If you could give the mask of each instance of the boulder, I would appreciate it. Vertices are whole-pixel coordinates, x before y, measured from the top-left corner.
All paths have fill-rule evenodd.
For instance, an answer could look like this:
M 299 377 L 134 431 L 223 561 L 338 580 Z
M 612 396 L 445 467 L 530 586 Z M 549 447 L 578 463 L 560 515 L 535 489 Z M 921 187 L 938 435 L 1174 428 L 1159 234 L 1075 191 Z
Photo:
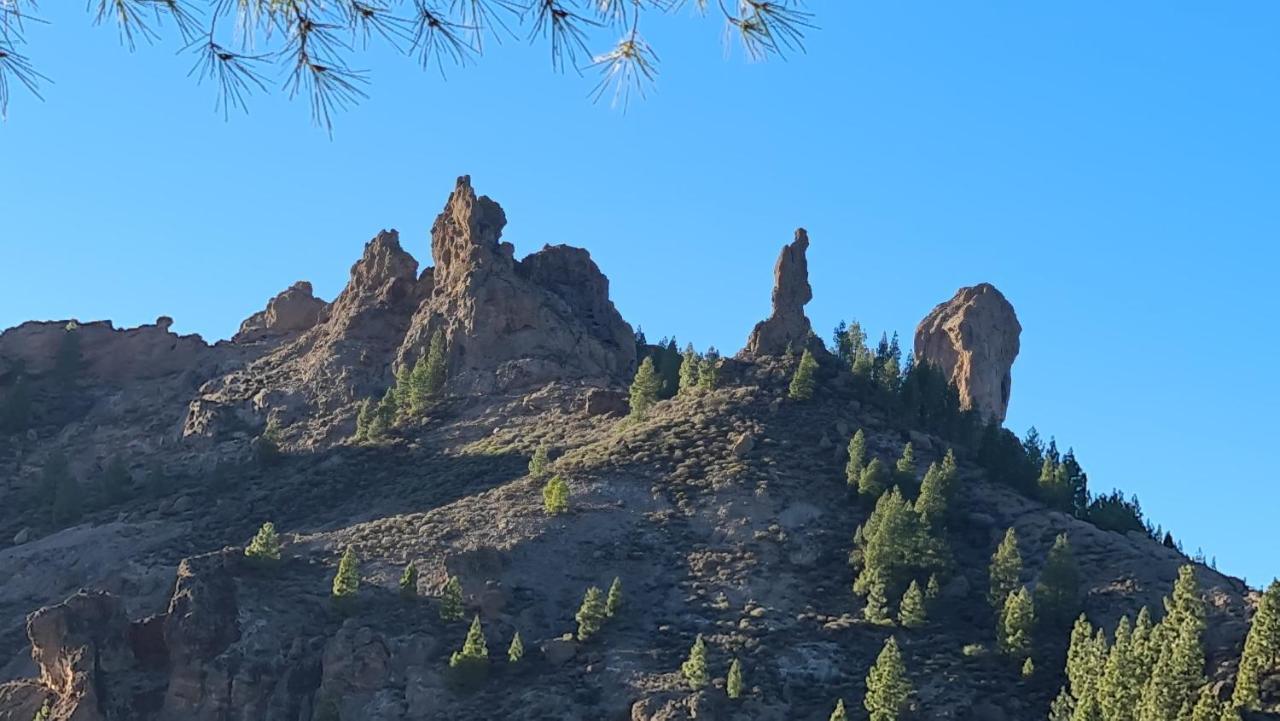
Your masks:
M 814 333 L 809 320 L 804 312 L 804 307 L 812 298 L 812 290 L 809 283 L 806 253 L 809 243 L 806 229 L 798 228 L 792 243 L 784 246 L 775 265 L 771 315 L 754 327 L 740 356 L 747 359 L 765 356 L 776 356 L 808 349 L 816 355 L 825 356 L 827 352 L 823 343 Z
M 237 343 L 244 343 L 301 332 L 311 328 L 319 321 L 327 305 L 324 301 L 314 297 L 311 283 L 304 281 L 299 281 L 269 300 L 265 309 L 256 313 L 243 321 L 238 332 L 231 340 Z
M 615 415 L 624 416 L 629 413 L 629 406 L 628 395 L 621 391 L 595 388 L 587 391 L 584 404 L 584 410 L 587 415 L 592 417 L 602 415 Z
M 916 361 L 934 364 L 958 389 L 962 409 L 975 409 L 986 419 L 1002 422 L 1005 418 L 1011 390 L 1010 369 L 1019 351 L 1021 326 L 1011 304 L 993 285 L 983 283 L 976 286 L 961 288 L 952 299 L 937 306 L 920 322 L 915 332 L 914 349 Z

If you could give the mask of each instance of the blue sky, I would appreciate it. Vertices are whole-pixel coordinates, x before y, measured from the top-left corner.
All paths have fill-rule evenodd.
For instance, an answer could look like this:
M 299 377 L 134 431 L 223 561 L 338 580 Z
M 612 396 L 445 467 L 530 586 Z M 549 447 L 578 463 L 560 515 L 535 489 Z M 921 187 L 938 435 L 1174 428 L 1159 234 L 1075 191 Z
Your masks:
M 215 115 L 211 88 L 194 85 L 173 43 L 124 51 L 111 28 L 94 28 L 78 3 L 45 3 L 52 25 L 30 30 L 32 60 L 54 80 L 41 103 L 18 90 L 0 134 L 0 328 L 33 318 L 108 318 L 127 326 L 171 314 L 179 331 L 225 338 L 272 294 L 301 278 L 332 299 L 364 243 L 382 227 L 398 227 L 407 250 L 427 260 L 430 224 L 459 173 L 505 206 L 518 254 L 559 242 L 586 246 L 611 279 L 615 303 L 653 339 L 666 335 L 735 352 L 768 308 L 772 263 L 796 225 L 811 231 L 812 319 L 824 335 L 842 317 L 909 336 L 920 317 L 962 285 L 992 281 L 1012 300 L 1024 327 L 1008 425 L 1020 433 L 1031 425 L 1076 449 L 1097 490 L 1137 492 L 1151 517 L 1253 584 L 1280 574 L 1274 525 L 1280 490 L 1273 458 L 1278 428 L 1274 281 L 1280 236 L 1280 5 L 1270 2 L 812 3 L 822 29 L 810 36 L 807 53 L 785 62 L 749 63 L 724 49 L 718 24 L 680 16 L 649 26 L 663 65 L 656 92 L 624 113 L 587 99 L 595 78 L 551 73 L 543 47 L 513 41 L 445 80 L 392 55 L 374 53 L 358 64 L 374 72 L 368 101 L 338 117 L 333 139 L 309 123 L 305 103 L 258 95 L 248 116 Z

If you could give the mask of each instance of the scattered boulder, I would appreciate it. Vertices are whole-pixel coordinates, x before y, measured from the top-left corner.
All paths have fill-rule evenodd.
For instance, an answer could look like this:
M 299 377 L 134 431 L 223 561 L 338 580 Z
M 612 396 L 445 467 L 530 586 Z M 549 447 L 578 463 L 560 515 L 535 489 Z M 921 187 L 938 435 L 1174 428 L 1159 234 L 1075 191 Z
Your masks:
M 14 545 L 20 545 L 27 542 L 31 536 L 31 531 L 29 527 L 25 527 L 17 533 L 12 539 Z
M 615 415 L 624 416 L 629 413 L 629 406 L 628 395 L 622 391 L 594 388 L 587 391 L 585 398 L 584 408 L 585 414 L 591 417 L 603 415 Z
M 730 450 L 734 457 L 739 459 L 743 458 L 754 449 L 756 443 L 754 434 L 747 432 L 743 432 L 735 438 L 731 445 Z
M 772 314 L 755 326 L 740 356 L 747 359 L 765 356 L 776 356 L 808 349 L 816 355 L 825 356 L 827 352 L 821 340 L 814 334 L 809 320 L 804 312 L 804 307 L 812 298 L 812 290 L 809 283 L 806 253 L 809 243 L 806 229 L 800 228 L 795 231 L 795 241 L 784 246 L 774 267 L 774 285 L 772 293 Z
M 1021 327 L 1011 304 L 992 284 L 984 283 L 975 286 L 961 288 L 952 299 L 935 307 L 918 325 L 913 343 L 916 361 L 932 363 L 957 387 L 962 409 L 975 409 L 986 418 L 1001 423 L 1005 418 L 1011 391 L 1011 367 L 1019 351 Z

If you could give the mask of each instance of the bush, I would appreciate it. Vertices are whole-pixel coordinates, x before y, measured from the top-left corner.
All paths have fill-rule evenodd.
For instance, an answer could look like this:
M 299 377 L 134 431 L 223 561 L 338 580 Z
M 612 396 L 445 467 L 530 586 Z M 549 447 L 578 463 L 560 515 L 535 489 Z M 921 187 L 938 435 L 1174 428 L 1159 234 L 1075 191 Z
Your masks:
M 530 460 L 528 466 L 529 475 L 536 480 L 541 480 L 546 476 L 549 465 L 549 454 L 546 445 L 539 445 Z
M 566 481 L 558 475 L 551 478 L 544 487 L 542 493 L 545 509 L 547 513 L 555 515 L 567 512 L 569 508 L 569 489 Z

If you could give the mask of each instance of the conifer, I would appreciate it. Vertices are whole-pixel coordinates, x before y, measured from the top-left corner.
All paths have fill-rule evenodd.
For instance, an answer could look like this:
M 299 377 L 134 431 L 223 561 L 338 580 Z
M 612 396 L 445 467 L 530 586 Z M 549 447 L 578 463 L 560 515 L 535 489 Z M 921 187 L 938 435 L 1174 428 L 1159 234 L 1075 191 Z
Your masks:
M 891 636 L 886 642 L 875 663 L 870 670 L 866 679 L 867 692 L 864 701 L 864 705 L 870 716 L 870 721 L 897 721 L 905 709 L 912 691 L 906 672 L 902 657 L 895 638 Z
M 873 623 L 883 623 L 889 621 L 889 612 L 884 582 L 877 581 L 870 585 L 863 611 L 864 618 Z
M 924 594 L 921 590 L 917 581 L 913 580 L 904 594 L 900 602 L 898 620 L 902 626 L 912 629 L 924 626 L 927 620 Z
M 549 462 L 549 455 L 548 450 L 545 444 L 540 444 L 535 451 L 528 464 L 528 471 L 530 476 L 536 480 L 540 480 L 544 478 L 548 472 Z
M 713 390 L 718 387 L 719 383 L 720 369 L 720 358 L 718 353 L 714 348 L 710 348 L 705 356 L 698 365 L 698 386 L 701 390 L 708 391 Z
M 848 721 L 847 714 L 843 700 L 844 699 L 838 699 L 835 707 L 829 718 L 829 721 Z
M 944 527 L 950 506 L 956 470 L 953 453 L 949 450 L 941 465 L 935 463 L 930 465 L 922 481 L 919 495 L 915 503 L 915 508 L 927 525 L 936 528 Z
M 873 458 L 863 469 L 858 484 L 859 495 L 865 498 L 872 499 L 879 498 L 890 486 L 891 474 L 887 466 L 878 458 Z
M 555 515 L 567 512 L 569 508 L 569 490 L 567 482 L 560 476 L 556 475 L 549 480 L 544 487 L 542 493 L 545 509 L 547 513 Z
M 411 561 L 404 566 L 399 582 L 399 590 L 402 597 L 409 598 L 415 598 L 417 594 L 418 571 L 416 566 Z
M 1076 702 L 1071 721 L 1103 721 L 1102 713 L 1095 695 L 1088 695 Z
M 925 592 L 925 597 L 927 601 L 932 601 L 938 599 L 941 593 L 940 584 L 936 574 L 930 574 Z
M 1135 652 L 1134 641 L 1128 617 L 1123 617 L 1118 624 L 1114 634 L 1114 639 L 1098 684 L 1098 701 L 1105 721 L 1136 721 L 1136 712 L 1141 699 L 1141 687 L 1142 670 L 1139 666 L 1140 661 Z
M 516 631 L 510 643 L 507 654 L 508 662 L 513 664 L 520 662 L 524 655 L 524 649 L 520 634 Z
M 369 422 L 367 434 L 368 440 L 375 442 L 383 440 L 394 425 L 398 412 L 398 407 L 394 388 L 388 388 L 379 402 L 373 415 Z
M 372 440 L 370 431 L 373 424 L 377 406 L 371 399 L 364 399 L 359 405 L 356 422 L 356 429 L 353 439 L 358 443 L 364 443 Z
M 1054 699 L 1051 704 L 1048 717 L 1048 721 L 1071 721 L 1074 708 L 1074 701 L 1068 690 L 1064 687 Z
M 1080 588 L 1080 575 L 1066 533 L 1057 536 L 1049 552 L 1036 588 L 1036 605 L 1043 621 L 1051 627 L 1063 627 L 1078 612 Z
M 451 576 L 446 583 L 441 596 L 439 606 L 439 615 L 442 620 L 448 622 L 458 621 L 464 619 L 464 606 L 462 588 L 458 576 Z
M 848 446 L 848 460 L 845 467 L 847 484 L 852 487 L 858 487 L 866 459 L 866 442 L 864 430 L 859 428 L 850 439 Z
M 281 544 L 273 523 L 269 521 L 263 523 L 258 532 L 244 551 L 245 556 L 256 561 L 265 562 L 278 561 L 281 557 Z
M 1070 636 L 1067 657 L 1066 673 L 1072 698 L 1076 705 L 1085 697 L 1096 695 L 1097 681 L 1101 672 L 1105 657 L 1105 649 L 1098 646 L 1093 626 L 1082 613 L 1074 623 Z
M 1230 706 L 1235 709 L 1259 710 L 1260 680 L 1264 675 L 1280 672 L 1280 580 L 1273 580 L 1261 597 L 1245 642 Z
M 255 458 L 260 465 L 266 467 L 272 466 L 279 462 L 281 455 L 281 447 L 282 439 L 281 430 L 278 423 L 275 419 L 269 420 L 260 436 L 255 440 L 254 447 Z
M 692 690 L 696 691 L 705 687 L 709 681 L 707 668 L 706 647 L 702 635 L 699 634 L 690 650 L 687 660 L 681 664 L 681 673 Z
M 1023 586 L 1008 596 L 1001 615 L 1000 626 L 999 645 L 1004 653 L 1015 658 L 1022 658 L 1028 656 L 1031 650 L 1031 636 L 1035 620 L 1035 609 L 1031 593 Z
M 346 601 L 353 599 L 358 592 L 359 582 L 358 559 L 352 546 L 347 546 L 340 560 L 339 565 L 332 584 L 332 595 L 335 600 Z
M 438 396 L 442 390 L 447 376 L 447 350 L 446 341 L 442 330 L 438 329 L 433 333 L 430 341 L 426 361 L 424 388 L 426 399 L 432 399 Z
M 727 696 L 731 699 L 738 699 L 741 695 L 743 687 L 743 678 L 741 664 L 740 660 L 736 658 L 732 661 L 727 677 L 726 684 L 726 690 Z
M 629 401 L 630 405 L 630 417 L 637 419 L 644 419 L 652 407 L 657 401 L 660 388 L 660 380 L 657 376 L 656 371 L 652 357 L 646 357 L 640 364 L 630 389 Z
M 1189 721 L 1220 721 L 1224 710 L 1224 706 L 1213 691 L 1212 685 L 1207 685 L 1202 688 L 1198 698 L 1190 711 Z
M 1029 655 L 1022 664 L 1021 674 L 1023 678 L 1029 678 L 1033 676 L 1035 672 L 1035 666 L 1032 659 Z
M 908 488 L 914 486 L 915 482 L 915 461 L 913 444 L 909 442 L 904 445 L 902 453 L 895 465 L 895 476 L 897 483 Z
M 461 650 L 453 653 L 450 658 L 450 668 L 456 669 L 472 674 L 479 672 L 487 665 L 488 659 L 487 644 L 478 615 L 475 615 Z
M 697 388 L 701 369 L 702 360 L 695 351 L 691 342 L 686 348 L 682 355 L 679 371 L 679 394 L 685 394 Z
M 607 615 L 605 598 L 600 588 L 591 585 L 586 591 L 580 607 L 575 617 L 578 624 L 577 639 L 583 642 L 588 640 L 599 632 Z
M 622 585 L 619 577 L 615 577 L 610 585 L 607 596 L 605 610 L 606 616 L 610 618 L 614 617 L 621 608 L 622 602 Z
M 1002 609 L 1007 599 L 1019 586 L 1019 581 L 1022 571 L 1022 560 L 1018 545 L 1016 530 L 1011 526 L 993 554 L 989 570 L 989 578 L 990 582 L 988 600 L 992 607 L 998 611 Z
M 411 413 L 413 388 L 412 375 L 413 368 L 405 362 L 396 372 L 393 385 L 388 391 L 389 401 L 394 404 L 393 422 L 395 417 L 400 416 L 408 417 Z
M 817 362 L 809 350 L 805 348 L 790 384 L 788 394 L 792 400 L 807 401 L 813 397 L 816 384 L 815 373 L 817 369 Z

